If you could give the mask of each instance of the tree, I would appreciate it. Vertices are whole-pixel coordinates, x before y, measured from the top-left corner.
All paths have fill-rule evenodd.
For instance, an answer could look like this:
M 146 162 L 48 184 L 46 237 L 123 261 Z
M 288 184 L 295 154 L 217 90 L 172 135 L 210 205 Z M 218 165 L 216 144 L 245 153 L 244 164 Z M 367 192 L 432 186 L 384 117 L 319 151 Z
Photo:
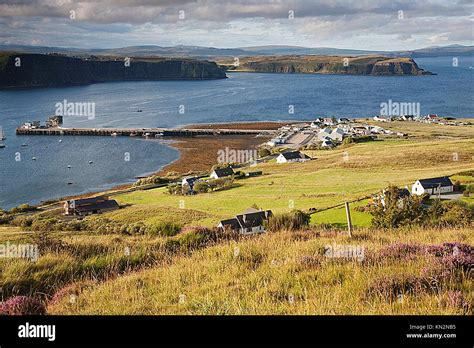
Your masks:
M 384 205 L 379 197 L 375 205 L 371 207 L 370 211 L 373 217 L 372 223 L 375 227 L 386 228 L 395 228 L 410 225 L 418 225 L 425 220 L 426 214 L 423 208 L 421 199 L 417 196 L 401 196 L 401 190 L 395 186 L 390 186 L 379 195 L 383 197 Z

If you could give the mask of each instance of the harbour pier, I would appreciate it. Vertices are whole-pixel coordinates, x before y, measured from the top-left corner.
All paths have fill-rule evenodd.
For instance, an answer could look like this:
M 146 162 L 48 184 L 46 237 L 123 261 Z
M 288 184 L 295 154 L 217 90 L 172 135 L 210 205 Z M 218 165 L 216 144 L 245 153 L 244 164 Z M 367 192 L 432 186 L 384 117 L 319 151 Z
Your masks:
M 76 136 L 122 136 L 163 137 L 185 137 L 208 136 L 233 135 L 272 135 L 276 132 L 273 130 L 259 130 L 237 129 L 203 129 L 169 128 L 79 128 L 47 127 L 35 128 L 21 126 L 16 129 L 16 135 L 23 135 Z

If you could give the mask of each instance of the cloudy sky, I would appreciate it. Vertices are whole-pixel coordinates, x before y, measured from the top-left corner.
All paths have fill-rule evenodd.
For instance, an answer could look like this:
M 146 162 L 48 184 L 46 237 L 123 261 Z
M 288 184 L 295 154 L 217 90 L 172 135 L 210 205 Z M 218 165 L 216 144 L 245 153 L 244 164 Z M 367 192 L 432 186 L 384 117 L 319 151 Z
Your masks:
M 89 48 L 110 48 L 134 45 L 189 45 L 223 47 L 237 47 L 261 45 L 295 45 L 313 47 L 328 47 L 381 50 L 396 50 L 420 48 L 428 46 L 458 44 L 473 45 L 474 0 L 343 0 L 186 0 L 86 0 L 82 1 L 62 0 L 0 0 L 0 44 L 21 44 Z

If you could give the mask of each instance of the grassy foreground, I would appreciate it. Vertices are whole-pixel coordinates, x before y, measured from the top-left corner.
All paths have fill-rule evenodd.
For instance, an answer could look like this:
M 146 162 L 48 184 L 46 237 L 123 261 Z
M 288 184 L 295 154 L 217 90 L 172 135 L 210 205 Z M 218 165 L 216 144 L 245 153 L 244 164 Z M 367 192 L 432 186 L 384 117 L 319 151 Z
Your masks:
M 50 306 L 48 311 L 53 314 L 467 314 L 470 310 L 466 303 L 473 301 L 473 281 L 466 274 L 457 282 L 448 281 L 428 287 L 399 289 L 396 284 L 403 284 L 413 278 L 422 277 L 424 273 L 436 272 L 438 260 L 432 255 L 406 255 L 402 252 L 389 253 L 381 251 L 389 244 L 399 242 L 431 245 L 451 241 L 474 244 L 474 234 L 468 229 L 430 230 L 419 229 L 411 231 L 379 231 L 359 230 L 354 238 L 327 232 L 280 232 L 254 237 L 238 242 L 229 242 L 194 252 L 191 256 L 177 258 L 172 264 L 136 273 L 92 287 L 85 286 L 73 303 L 66 295 L 58 302 Z M 363 251 L 363 260 L 327 257 L 321 254 L 324 248 L 335 244 L 343 246 L 351 246 Z M 384 286 L 388 281 L 395 280 L 394 285 Z M 464 300 L 452 300 L 453 294 Z

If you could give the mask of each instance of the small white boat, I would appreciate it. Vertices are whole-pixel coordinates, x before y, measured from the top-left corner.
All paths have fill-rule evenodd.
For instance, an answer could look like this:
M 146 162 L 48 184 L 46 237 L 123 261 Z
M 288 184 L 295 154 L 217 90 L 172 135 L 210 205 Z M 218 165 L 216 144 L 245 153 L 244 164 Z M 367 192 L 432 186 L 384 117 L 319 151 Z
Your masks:
M 63 142 L 62 141 L 62 139 L 58 140 L 59 143 Z
M 1 128 L 0 126 L 0 141 L 3 140 L 7 139 L 6 138 L 5 134 Z
M 92 164 L 93 162 L 94 161 L 89 161 L 89 164 Z
M 32 157 L 32 160 L 35 161 L 36 161 L 37 158 L 36 157 Z
M 116 137 L 117 135 L 116 131 L 115 133 L 114 131 L 111 135 L 112 137 Z
M 25 143 L 24 143 L 20 146 L 25 147 L 29 145 Z
M 71 165 L 67 165 L 67 168 L 70 169 L 71 169 Z
M 5 144 L 1 143 L 0 144 L 0 148 L 4 148 L 7 146 Z

